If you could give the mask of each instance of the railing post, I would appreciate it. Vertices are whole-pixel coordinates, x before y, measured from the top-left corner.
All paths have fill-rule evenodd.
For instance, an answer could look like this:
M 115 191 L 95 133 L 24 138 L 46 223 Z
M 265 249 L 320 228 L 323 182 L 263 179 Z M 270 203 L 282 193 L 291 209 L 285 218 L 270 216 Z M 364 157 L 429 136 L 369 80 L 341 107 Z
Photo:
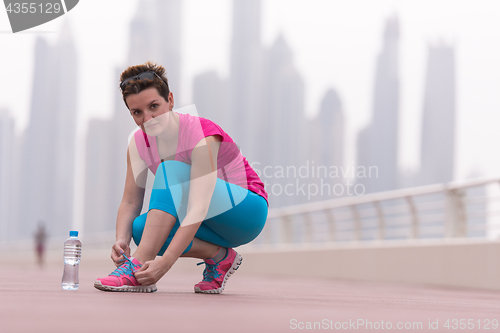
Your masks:
M 457 207 L 458 207 L 457 214 L 458 222 L 457 226 L 458 228 L 457 233 L 457 237 L 467 237 L 467 224 L 468 220 L 466 206 L 464 198 L 466 194 L 466 190 L 462 189 L 458 189 L 454 192 L 456 193 Z
M 419 221 L 418 214 L 415 203 L 414 202 L 413 197 L 409 196 L 406 197 L 406 198 L 408 205 L 410 209 L 411 217 L 411 231 L 410 236 L 412 239 L 419 238 L 420 234 L 419 227 Z
M 293 230 L 292 221 L 289 215 L 284 215 L 286 216 L 282 216 L 283 230 L 284 239 L 284 243 L 292 244 L 293 242 Z
M 263 229 L 261 234 L 262 234 L 261 240 L 262 240 L 259 245 L 269 246 L 273 244 L 272 238 L 272 234 L 271 227 L 272 229 L 272 224 L 268 223 L 269 221 L 269 219 L 268 219 Z
M 453 189 L 449 190 L 446 190 L 445 224 L 445 237 L 466 237 L 465 216 L 465 209 L 463 201 L 463 192 L 457 189 Z
M 361 238 L 361 223 L 359 213 L 357 209 L 357 205 L 352 205 L 350 206 L 353 217 L 354 225 L 354 236 L 356 241 L 359 241 Z
M 444 237 L 446 238 L 450 238 L 454 236 L 455 213 L 456 209 L 454 199 L 453 191 L 451 190 L 446 190 L 445 195 L 445 218 Z
M 313 226 L 311 218 L 309 213 L 305 212 L 307 213 L 303 213 L 304 218 L 305 222 L 305 242 L 308 243 L 312 243 L 313 239 Z
M 377 214 L 378 218 L 378 226 L 377 237 L 380 241 L 381 240 L 385 239 L 385 221 L 382 209 L 379 201 L 374 201 L 373 203 L 376 209 Z
M 335 219 L 333 213 L 331 209 L 324 210 L 327 217 L 329 229 L 329 234 L 328 241 L 333 242 L 335 242 L 337 239 L 336 230 Z

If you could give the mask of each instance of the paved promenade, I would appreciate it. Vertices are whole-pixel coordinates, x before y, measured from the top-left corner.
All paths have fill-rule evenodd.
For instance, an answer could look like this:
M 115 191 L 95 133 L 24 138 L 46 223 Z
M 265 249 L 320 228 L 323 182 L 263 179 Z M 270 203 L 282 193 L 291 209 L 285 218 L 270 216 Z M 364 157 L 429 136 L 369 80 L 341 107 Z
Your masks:
M 337 280 L 255 276 L 245 272 L 245 260 L 237 272 L 231 277 L 223 294 L 219 295 L 194 294 L 192 286 L 201 279 L 203 265 L 196 267 L 196 261 L 187 261 L 167 274 L 158 284 L 158 292 L 150 294 L 120 293 L 101 292 L 93 288 L 95 278 L 105 276 L 114 269 L 109 261 L 82 262 L 80 269 L 80 287 L 78 291 L 63 291 L 60 286 L 63 267 L 62 263 L 51 262 L 42 269 L 26 263 L 14 263 L 1 262 L 0 311 L 1 332 L 117 332 L 294 332 L 299 331 L 378 332 L 382 331 L 435 332 L 465 331 L 470 332 L 500 332 L 500 292 L 482 290 L 342 281 Z M 445 326 L 448 320 L 449 328 Z

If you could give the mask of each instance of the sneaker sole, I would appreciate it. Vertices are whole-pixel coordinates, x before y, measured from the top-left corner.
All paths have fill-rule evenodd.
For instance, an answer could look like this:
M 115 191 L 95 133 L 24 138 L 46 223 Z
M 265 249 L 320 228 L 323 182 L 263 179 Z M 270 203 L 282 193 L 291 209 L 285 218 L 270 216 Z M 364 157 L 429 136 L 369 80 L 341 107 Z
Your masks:
M 205 290 L 201 290 L 199 287 L 195 287 L 195 293 L 215 294 L 219 294 L 223 292 L 226 283 L 229 278 L 240 266 L 242 262 L 242 256 L 237 253 L 231 267 L 228 271 L 224 277 L 224 279 L 220 288 L 216 289 Z
M 101 281 L 95 281 L 94 286 L 95 288 L 103 291 L 122 292 L 129 292 L 150 293 L 158 291 L 155 284 L 147 286 L 123 286 L 119 287 L 107 286 L 102 284 Z

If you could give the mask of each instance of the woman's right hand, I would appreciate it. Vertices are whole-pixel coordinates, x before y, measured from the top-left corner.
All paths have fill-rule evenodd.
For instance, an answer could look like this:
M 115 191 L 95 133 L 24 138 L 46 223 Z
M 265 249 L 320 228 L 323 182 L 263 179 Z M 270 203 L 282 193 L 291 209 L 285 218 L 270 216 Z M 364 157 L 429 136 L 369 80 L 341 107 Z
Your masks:
M 126 242 L 122 241 L 117 241 L 112 247 L 111 258 L 117 267 L 123 264 L 125 260 L 124 256 L 122 255 L 124 252 L 127 257 L 130 257 L 130 248 L 128 244 Z

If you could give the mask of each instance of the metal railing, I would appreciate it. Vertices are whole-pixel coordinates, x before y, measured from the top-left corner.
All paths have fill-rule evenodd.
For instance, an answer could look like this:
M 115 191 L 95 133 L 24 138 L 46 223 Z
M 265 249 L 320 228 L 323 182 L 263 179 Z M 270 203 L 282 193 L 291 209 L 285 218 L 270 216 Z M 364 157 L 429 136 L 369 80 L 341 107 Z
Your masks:
M 268 220 L 262 233 L 254 242 L 254 246 L 287 244 L 292 245 L 376 240 L 381 241 L 399 239 L 482 238 L 496 238 L 500 233 L 500 178 L 480 179 L 425 186 L 342 198 L 273 209 L 269 211 Z
M 266 226 L 257 239 L 250 243 L 247 247 L 316 244 L 338 244 L 343 242 L 379 240 L 377 241 L 413 239 L 496 238 L 500 235 L 500 177 L 439 184 L 370 194 L 360 196 L 353 196 L 280 208 L 270 209 Z M 86 246 L 95 247 L 109 247 L 114 241 L 114 231 L 98 233 L 82 234 Z M 0 249 L 19 250 L 32 250 L 32 239 L 0 242 Z M 65 238 L 49 239 L 49 247 L 60 247 Z

